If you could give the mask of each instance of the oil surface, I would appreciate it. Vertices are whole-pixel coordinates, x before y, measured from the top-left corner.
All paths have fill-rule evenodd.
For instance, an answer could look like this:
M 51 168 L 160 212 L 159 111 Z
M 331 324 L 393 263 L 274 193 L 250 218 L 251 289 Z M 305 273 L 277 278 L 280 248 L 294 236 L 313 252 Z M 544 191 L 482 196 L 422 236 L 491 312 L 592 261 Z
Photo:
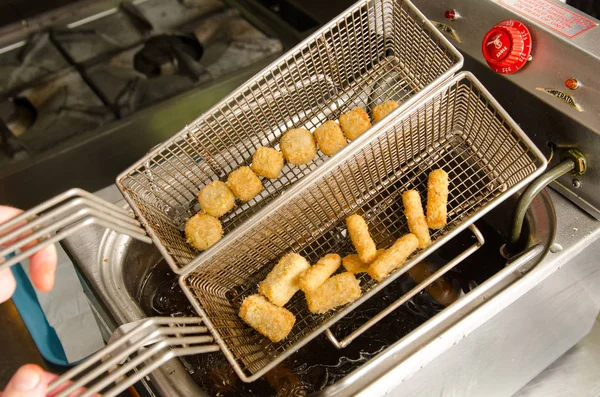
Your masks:
M 299 350 L 260 379 L 252 383 L 244 383 L 239 379 L 222 352 L 187 357 L 181 360 L 198 385 L 211 396 L 303 396 L 320 391 L 336 382 L 437 314 L 461 295 L 484 281 L 503 267 L 505 262 L 497 250 L 504 240 L 498 232 L 484 222 L 477 222 L 478 226 L 487 240 L 485 245 L 429 288 L 386 317 L 344 349 L 338 351 L 322 334 Z M 193 316 L 195 312 L 178 285 L 176 276 L 170 271 L 165 263 L 161 262 L 149 273 L 140 290 L 138 299 L 147 315 L 178 316 Z M 333 329 L 334 334 L 341 339 L 415 286 L 415 280 L 405 273 L 379 293 L 338 322 Z M 426 262 L 416 265 L 411 272 L 412 277 L 422 279 L 446 263 L 476 241 L 469 231 L 465 231 L 427 258 Z

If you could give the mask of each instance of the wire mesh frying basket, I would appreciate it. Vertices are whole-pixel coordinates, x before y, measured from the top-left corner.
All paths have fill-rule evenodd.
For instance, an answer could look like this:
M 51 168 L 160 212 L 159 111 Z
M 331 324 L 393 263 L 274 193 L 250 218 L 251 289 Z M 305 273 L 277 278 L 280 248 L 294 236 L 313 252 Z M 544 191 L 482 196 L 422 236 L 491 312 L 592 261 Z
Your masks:
M 209 252 L 196 267 L 180 277 L 180 284 L 240 377 L 246 381 L 255 380 L 352 310 L 541 173 L 547 164 L 543 155 L 475 78 L 471 74 L 461 73 L 388 123 L 378 127 L 378 132 L 346 152 L 300 182 L 225 239 L 222 249 Z M 445 228 L 432 232 L 432 245 L 425 250 L 416 252 L 404 266 L 379 284 L 363 273 L 359 278 L 363 295 L 355 302 L 322 315 L 310 314 L 303 293 L 298 292 L 286 306 L 296 317 L 296 323 L 286 339 L 278 343 L 271 342 L 248 326 L 238 316 L 239 306 L 245 297 L 257 292 L 257 287 L 282 255 L 293 251 L 303 255 L 311 264 L 327 253 L 337 253 L 343 256 L 354 251 L 345 228 L 345 217 L 357 212 L 364 216 L 378 248 L 388 247 L 398 238 L 409 231 L 401 202 L 401 193 L 408 189 L 417 189 L 424 199 L 429 171 L 442 167 L 449 175 L 448 223 Z
M 333 120 L 357 106 L 368 110 L 391 98 L 402 104 L 417 94 L 423 94 L 449 77 L 462 66 L 462 56 L 408 0 L 370 0 L 359 2 L 276 61 L 191 124 L 122 173 L 117 179 L 118 186 L 172 269 L 180 274 L 199 260 L 200 252 L 188 245 L 182 231 L 186 220 L 198 211 L 197 196 L 199 189 L 212 180 L 224 180 L 231 171 L 243 165 L 249 165 L 253 154 L 258 146 L 278 147 L 280 137 L 287 129 L 302 127 L 311 130 L 328 120 Z M 321 166 L 328 158 L 319 152 L 317 158 L 307 165 L 296 167 L 286 166 L 278 180 L 263 179 L 264 191 L 247 203 L 241 204 L 221 219 L 225 235 L 232 231 L 297 181 Z M 402 105 L 394 114 L 402 112 Z

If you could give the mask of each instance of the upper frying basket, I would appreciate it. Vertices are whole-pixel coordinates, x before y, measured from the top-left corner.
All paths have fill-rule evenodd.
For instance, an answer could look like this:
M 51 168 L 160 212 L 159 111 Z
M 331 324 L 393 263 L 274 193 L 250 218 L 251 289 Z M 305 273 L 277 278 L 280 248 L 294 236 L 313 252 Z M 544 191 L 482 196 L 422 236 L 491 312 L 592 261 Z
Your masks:
M 202 257 L 200 263 L 179 279 L 182 288 L 215 337 L 222 350 L 241 378 L 246 381 L 255 380 L 387 285 L 544 171 L 546 159 L 519 127 L 471 74 L 461 73 L 438 88 L 387 123 L 377 127 L 377 132 L 359 143 L 300 182 L 223 240 L 222 249 L 213 251 Z M 296 317 L 296 324 L 285 340 L 274 344 L 245 324 L 238 316 L 239 306 L 245 297 L 257 292 L 257 286 L 282 256 L 292 251 L 303 255 L 312 264 L 325 254 L 337 253 L 343 256 L 354 251 L 345 227 L 345 218 L 352 213 L 362 213 L 378 248 L 388 248 L 396 239 L 409 232 L 400 194 L 409 189 L 417 189 L 423 199 L 427 197 L 427 182 L 429 171 L 442 168 L 449 174 L 448 223 L 443 229 L 431 231 L 432 245 L 412 255 L 406 263 L 379 284 L 364 273 L 358 276 L 363 294 L 357 301 L 321 315 L 310 314 L 303 293 L 297 293 L 286 306 Z
M 303 127 L 311 130 L 327 120 L 335 120 L 343 113 L 359 106 L 368 110 L 391 98 L 402 104 L 395 114 L 402 112 L 410 98 L 423 95 L 449 77 L 462 66 L 462 56 L 410 2 L 405 0 L 371 0 L 360 1 L 277 60 L 170 139 L 158 147 L 118 176 L 116 183 L 172 269 L 179 274 L 199 260 L 200 252 L 188 245 L 182 232 L 185 221 L 197 211 L 197 192 L 211 180 L 225 180 L 230 172 L 242 165 L 249 165 L 253 154 L 258 146 L 278 147 L 280 136 L 289 128 Z M 307 165 L 296 167 L 286 166 L 277 180 L 263 180 L 264 189 L 258 196 L 221 218 L 225 236 L 289 187 L 324 163 L 327 157 L 319 152 L 316 159 Z

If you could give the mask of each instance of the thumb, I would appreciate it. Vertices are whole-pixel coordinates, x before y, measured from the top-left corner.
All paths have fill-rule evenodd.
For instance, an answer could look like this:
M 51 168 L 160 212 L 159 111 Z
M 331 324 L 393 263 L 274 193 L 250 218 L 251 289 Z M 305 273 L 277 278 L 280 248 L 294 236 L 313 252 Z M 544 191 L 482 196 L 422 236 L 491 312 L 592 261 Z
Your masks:
M 9 382 L 5 390 L 2 394 L 2 397 L 45 397 L 46 395 L 47 384 L 44 380 L 44 372 L 42 368 L 33 364 L 29 364 L 21 367 L 13 376 Z

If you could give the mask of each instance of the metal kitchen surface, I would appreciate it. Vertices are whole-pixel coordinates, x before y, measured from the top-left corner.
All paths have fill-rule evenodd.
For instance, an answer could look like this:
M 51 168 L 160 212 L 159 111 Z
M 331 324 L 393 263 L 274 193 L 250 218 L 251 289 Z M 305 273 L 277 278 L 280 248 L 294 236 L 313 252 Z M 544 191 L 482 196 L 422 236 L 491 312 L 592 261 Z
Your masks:
M 140 111 L 161 104 L 181 94 L 217 85 L 238 75 L 250 76 L 246 70 L 258 71 L 282 50 L 282 41 L 258 28 L 265 24 L 261 20 L 245 18 L 244 13 L 217 0 L 142 0 L 121 3 L 106 1 L 74 4 L 58 18 L 40 16 L 24 30 L 0 28 L 0 177 L 4 201 L 23 206 L 28 205 L 20 199 L 28 194 L 9 178 L 51 157 L 61 156 L 75 147 L 115 130 L 120 130 L 135 120 Z M 182 119 L 174 123 L 171 134 L 206 108 L 206 104 L 190 115 L 180 112 Z M 64 163 L 65 174 L 62 178 L 48 174 L 49 179 L 74 181 L 68 177 L 74 167 Z M 160 141 L 164 138 L 152 140 L 145 145 L 145 151 Z M 152 123 L 144 125 L 147 134 L 152 135 Z M 100 156 L 95 162 L 96 169 L 103 167 Z M 213 103 L 220 98 L 211 93 Z M 240 78 L 230 89 L 245 80 Z M 138 152 L 128 163 L 139 157 Z M 121 168 L 111 173 L 111 179 Z M 37 183 L 43 190 L 44 182 Z
M 227 8 L 218 0 L 206 0 L 180 2 L 176 0 L 150 0 L 121 6 L 63 26 L 55 26 L 50 31 L 37 33 L 27 40 L 12 44 L 0 49 L 0 87 L 2 100 L 0 118 L 4 123 L 4 134 L 11 137 L 13 147 L 4 146 L 3 162 L 14 161 L 22 156 L 34 155 L 53 148 L 78 135 L 88 133 L 99 127 L 203 83 L 214 80 L 225 74 L 238 70 L 281 50 L 280 42 L 265 35 L 240 16 L 238 10 Z

